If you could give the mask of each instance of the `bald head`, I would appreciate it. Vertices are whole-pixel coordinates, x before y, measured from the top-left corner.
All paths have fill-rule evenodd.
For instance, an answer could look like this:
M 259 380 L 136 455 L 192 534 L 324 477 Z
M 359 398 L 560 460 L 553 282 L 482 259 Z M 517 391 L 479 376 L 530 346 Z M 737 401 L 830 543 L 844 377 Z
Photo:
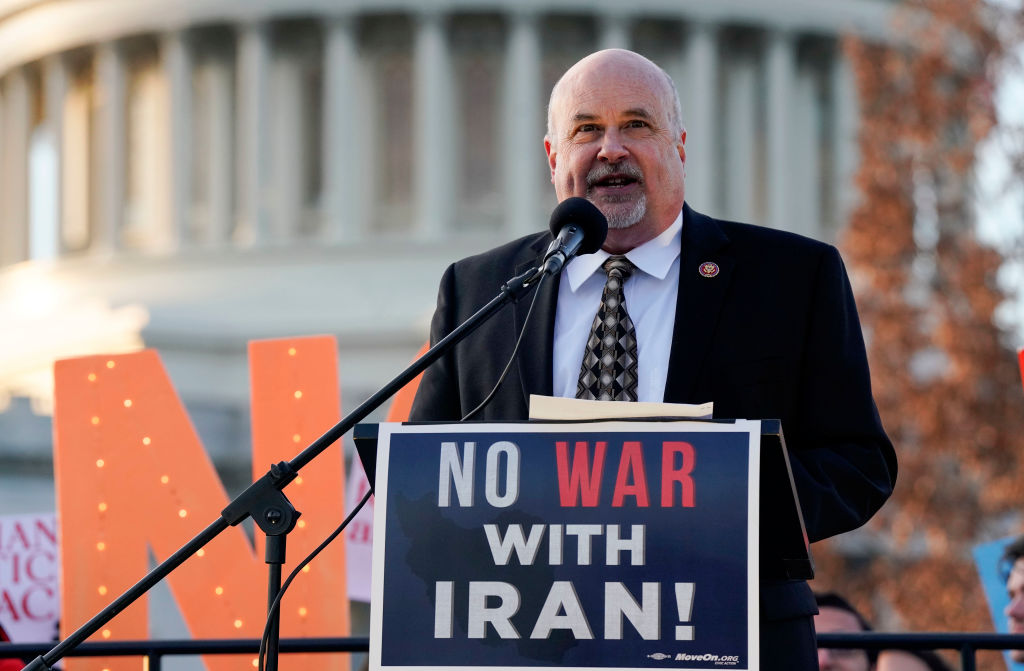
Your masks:
M 612 253 L 624 253 L 662 233 L 680 214 L 684 202 L 685 132 L 682 126 L 678 96 L 669 76 L 649 59 L 627 50 L 613 49 L 594 53 L 571 67 L 553 88 L 549 109 L 549 127 L 544 144 L 558 201 L 573 196 L 586 197 L 605 214 L 610 230 L 603 248 Z
M 674 133 L 681 133 L 684 129 L 681 104 L 678 92 L 672 79 L 662 68 L 649 59 L 635 52 L 623 49 L 607 49 L 590 54 L 582 59 L 565 72 L 552 89 L 548 106 L 546 139 L 556 145 L 559 131 L 556 127 L 555 108 L 565 96 L 574 96 L 585 92 L 585 87 L 594 83 L 594 79 L 604 73 L 615 71 L 631 72 L 647 85 L 670 113 L 669 119 Z

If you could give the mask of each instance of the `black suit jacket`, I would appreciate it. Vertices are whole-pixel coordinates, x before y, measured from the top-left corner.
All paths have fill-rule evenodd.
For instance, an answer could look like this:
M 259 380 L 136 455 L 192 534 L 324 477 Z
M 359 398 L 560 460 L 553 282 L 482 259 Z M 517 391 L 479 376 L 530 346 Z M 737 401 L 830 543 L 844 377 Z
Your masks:
M 777 418 L 782 422 L 809 539 L 816 541 L 863 525 L 892 492 L 897 470 L 894 450 L 883 429 L 872 397 L 864 344 L 853 296 L 842 260 L 834 247 L 795 234 L 707 217 L 684 205 L 678 302 L 675 315 L 665 315 L 675 323 L 664 401 L 683 403 L 714 402 L 715 417 L 752 419 Z M 424 373 L 411 413 L 411 420 L 456 421 L 486 398 L 510 358 L 532 297 L 528 295 L 498 314 Z M 430 339 L 436 342 L 497 294 L 502 283 L 536 263 L 552 237 L 540 232 L 451 265 L 442 278 Z M 529 394 L 552 394 L 552 344 L 558 286 L 557 278 L 544 283 L 515 365 L 492 401 L 474 419 L 511 420 L 527 418 Z M 762 584 L 762 619 L 782 619 L 817 612 L 809 588 L 801 583 Z M 699 266 L 712 261 L 721 269 L 715 278 L 700 275 Z

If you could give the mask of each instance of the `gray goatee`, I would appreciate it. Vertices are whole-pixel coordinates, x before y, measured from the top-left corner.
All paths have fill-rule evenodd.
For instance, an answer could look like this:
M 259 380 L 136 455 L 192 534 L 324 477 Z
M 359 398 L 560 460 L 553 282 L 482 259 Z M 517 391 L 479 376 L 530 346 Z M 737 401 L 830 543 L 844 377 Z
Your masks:
M 617 196 L 611 195 L 605 195 L 598 198 L 595 193 L 595 186 L 598 181 L 614 174 L 622 175 L 641 181 L 643 177 L 642 170 L 628 163 L 622 164 L 600 164 L 592 169 L 587 176 L 587 187 L 586 198 L 595 204 L 605 215 L 608 221 L 608 227 L 612 229 L 621 229 L 628 228 L 640 222 L 646 214 L 646 194 Z

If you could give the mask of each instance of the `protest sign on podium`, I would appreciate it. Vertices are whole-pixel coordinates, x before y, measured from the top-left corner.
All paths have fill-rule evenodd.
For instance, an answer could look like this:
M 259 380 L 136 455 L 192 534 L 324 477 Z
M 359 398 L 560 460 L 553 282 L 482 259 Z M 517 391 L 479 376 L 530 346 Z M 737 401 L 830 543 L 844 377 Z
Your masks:
M 739 420 L 727 422 L 614 421 L 573 423 L 437 424 L 385 424 L 356 431 L 362 458 L 368 456 L 359 439 L 378 430 L 375 482 L 375 507 L 370 668 L 454 669 L 480 667 L 497 669 L 586 668 L 754 669 L 758 658 L 758 584 L 761 573 L 759 527 L 762 448 L 762 422 Z M 790 568 L 808 560 L 798 549 Z

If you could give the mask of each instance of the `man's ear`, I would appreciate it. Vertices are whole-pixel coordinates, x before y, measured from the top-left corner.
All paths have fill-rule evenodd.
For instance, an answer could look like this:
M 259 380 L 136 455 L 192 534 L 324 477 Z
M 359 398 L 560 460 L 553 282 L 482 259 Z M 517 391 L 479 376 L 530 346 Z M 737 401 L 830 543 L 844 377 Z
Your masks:
M 544 141 L 544 147 L 548 160 L 552 183 L 554 180 L 557 158 L 557 150 L 555 150 L 548 136 L 545 136 Z
M 687 135 L 685 129 L 681 131 L 680 138 L 678 145 L 678 150 L 680 158 L 684 165 L 686 161 L 686 156 L 685 143 Z

